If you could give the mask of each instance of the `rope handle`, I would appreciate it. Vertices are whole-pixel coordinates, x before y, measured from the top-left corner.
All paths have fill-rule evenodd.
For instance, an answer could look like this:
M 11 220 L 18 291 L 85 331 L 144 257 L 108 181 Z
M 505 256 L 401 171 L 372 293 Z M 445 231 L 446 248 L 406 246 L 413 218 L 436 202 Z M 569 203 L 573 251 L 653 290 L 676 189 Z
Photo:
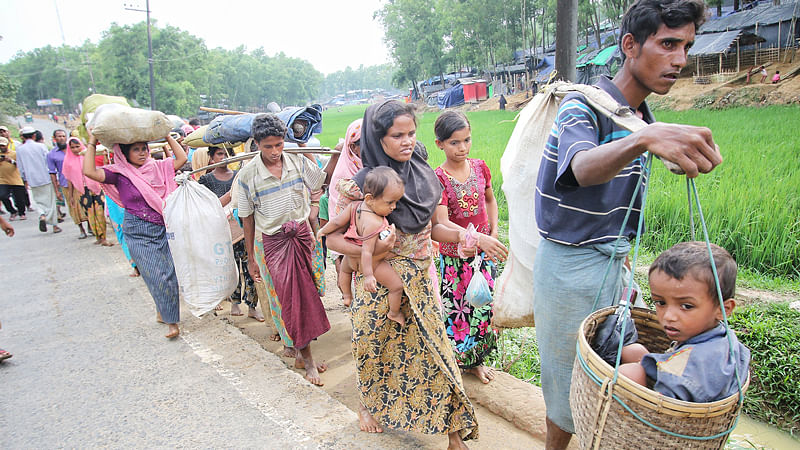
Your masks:
M 640 187 L 644 183 L 641 209 L 638 222 L 633 257 L 630 264 L 632 268 L 629 279 L 629 286 L 633 286 L 636 263 L 638 258 L 644 221 L 644 214 L 646 203 L 649 183 L 643 182 L 652 170 L 652 157 L 647 156 L 647 163 L 642 165 L 642 169 L 637 186 L 634 191 L 608 263 L 599 289 L 591 310 L 596 311 L 604 287 L 629 218 Z M 702 228 L 703 235 L 709 255 L 711 267 L 729 346 L 729 358 L 734 361 L 735 355 L 732 333 L 724 306 L 724 301 L 713 255 L 707 227 L 700 202 L 695 180 L 687 177 L 687 190 L 692 241 L 695 239 L 693 210 L 695 205 Z M 676 433 L 664 429 L 653 424 L 636 414 L 622 399 L 612 393 L 612 397 L 629 412 L 641 422 L 661 432 L 676 437 L 694 440 L 711 440 L 730 433 L 736 427 L 739 418 L 738 414 L 729 430 L 710 436 L 693 436 Z M 618 381 L 622 349 L 624 342 L 621 338 L 618 346 L 614 369 L 614 375 L 609 384 L 614 385 Z M 736 376 L 739 395 L 738 406 L 740 410 L 744 399 L 743 385 L 738 365 L 734 364 L 734 371 Z M 601 384 L 598 376 L 589 368 L 578 351 L 578 357 L 584 370 L 597 384 Z M 618 299 L 619 307 L 623 309 L 623 316 L 629 316 L 632 301 L 629 297 L 624 300 Z M 620 335 L 625 337 L 625 331 L 628 321 L 624 320 L 621 325 Z M 628 297 L 632 294 L 629 290 Z

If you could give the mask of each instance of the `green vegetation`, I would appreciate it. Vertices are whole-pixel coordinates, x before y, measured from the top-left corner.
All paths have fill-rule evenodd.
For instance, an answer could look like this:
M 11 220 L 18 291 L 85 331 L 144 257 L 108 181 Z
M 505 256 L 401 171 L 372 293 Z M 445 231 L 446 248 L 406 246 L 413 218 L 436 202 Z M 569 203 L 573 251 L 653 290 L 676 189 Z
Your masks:
M 307 61 L 280 53 L 269 57 L 262 47 L 248 52 L 242 45 L 234 50 L 208 49 L 202 39 L 172 26 L 152 26 L 156 108 L 170 114 L 194 116 L 201 105 L 243 110 L 257 108 L 264 110 L 268 102 L 275 101 L 283 105 L 303 104 L 317 97 L 324 76 Z M 123 96 L 149 106 L 150 101 L 148 75 L 146 22 L 121 26 L 113 22 L 98 43 L 86 42 L 80 46 L 44 47 L 20 54 L 6 64 L 0 66 L 0 70 L 21 86 L 16 101 L 34 107 L 36 99 L 55 97 L 63 99 L 67 110 L 72 110 L 94 88 L 95 92 Z
M 711 240 L 730 251 L 740 265 L 756 272 L 797 279 L 800 272 L 800 199 L 797 187 L 800 183 L 800 156 L 797 152 L 797 129 L 800 129 L 800 108 L 793 106 L 772 106 L 763 108 L 739 108 L 713 111 L 705 110 L 676 112 L 663 110 L 658 116 L 661 121 L 707 126 L 711 129 L 724 157 L 724 162 L 710 174 L 697 178 L 697 186 Z M 690 238 L 686 185 L 682 178 L 670 174 L 661 166 L 654 170 L 647 208 L 648 232 L 644 236 L 644 244 L 656 253 L 674 244 Z
M 737 309 L 730 319 L 730 323 L 737 333 L 738 339 L 752 351 L 751 384 L 745 398 L 744 411 L 749 415 L 758 419 L 775 425 L 794 434 L 800 431 L 800 312 L 793 310 L 785 303 L 747 305 Z

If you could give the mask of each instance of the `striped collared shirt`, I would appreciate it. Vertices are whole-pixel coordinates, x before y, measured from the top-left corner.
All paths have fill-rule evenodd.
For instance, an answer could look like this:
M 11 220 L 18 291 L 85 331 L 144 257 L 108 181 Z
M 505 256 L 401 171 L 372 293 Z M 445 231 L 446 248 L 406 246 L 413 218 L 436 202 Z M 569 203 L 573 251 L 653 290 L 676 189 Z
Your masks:
M 326 179 L 326 173 L 313 162 L 302 155 L 282 153 L 283 165 L 281 178 L 273 175 L 258 156 L 239 171 L 238 180 L 238 216 L 247 217 L 255 213 L 255 225 L 257 232 L 273 235 L 280 231 L 282 225 L 291 220 L 302 222 L 306 220 L 310 213 L 310 190 L 319 190 Z
M 535 199 L 536 219 L 540 234 L 547 239 L 561 244 L 577 246 L 592 245 L 615 240 L 618 236 L 628 207 L 639 180 L 642 168 L 642 157 L 637 157 L 609 182 L 599 185 L 582 187 L 578 185 L 570 166 L 574 155 L 580 151 L 592 151 L 595 147 L 627 136 L 631 133 L 618 126 L 609 118 L 599 114 L 590 107 L 582 94 L 569 94 L 562 100 L 557 117 L 543 152 L 536 186 Z M 641 188 L 623 233 L 629 239 L 635 237 L 641 206 Z M 607 78 L 601 76 L 596 85 L 608 93 L 623 106 L 629 106 L 619 89 Z M 645 121 L 651 123 L 655 120 L 646 104 L 642 103 L 639 109 Z

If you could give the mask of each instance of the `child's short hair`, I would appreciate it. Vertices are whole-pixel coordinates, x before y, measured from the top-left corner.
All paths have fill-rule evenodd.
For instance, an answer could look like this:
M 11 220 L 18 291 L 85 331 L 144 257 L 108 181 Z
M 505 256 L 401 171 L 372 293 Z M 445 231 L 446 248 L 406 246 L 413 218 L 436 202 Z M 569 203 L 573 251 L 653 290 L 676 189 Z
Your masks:
M 679 243 L 661 253 L 651 265 L 649 269 L 649 275 L 656 270 L 660 270 L 670 277 L 681 280 L 688 274 L 708 285 L 709 294 L 713 300 L 717 298 L 716 286 L 711 268 L 708 250 L 704 242 L 693 241 Z M 733 298 L 735 293 L 735 284 L 737 273 L 737 264 L 729 252 L 717 245 L 710 244 L 719 280 L 721 290 L 724 300 Z
M 287 128 L 283 121 L 274 114 L 270 113 L 262 113 L 255 116 L 253 120 L 251 132 L 255 142 L 259 142 L 265 138 L 275 136 L 283 138 L 286 136 Z
M 434 131 L 437 140 L 442 141 L 450 138 L 452 134 L 464 128 L 471 128 L 470 124 L 467 117 L 463 112 L 450 110 L 452 111 L 446 111 L 437 118 L 434 125 Z
M 380 198 L 385 190 L 389 185 L 392 182 L 398 183 L 401 187 L 405 185 L 401 177 L 391 168 L 387 166 L 380 166 L 374 168 L 366 175 L 363 188 L 363 194 L 370 194 L 375 198 Z

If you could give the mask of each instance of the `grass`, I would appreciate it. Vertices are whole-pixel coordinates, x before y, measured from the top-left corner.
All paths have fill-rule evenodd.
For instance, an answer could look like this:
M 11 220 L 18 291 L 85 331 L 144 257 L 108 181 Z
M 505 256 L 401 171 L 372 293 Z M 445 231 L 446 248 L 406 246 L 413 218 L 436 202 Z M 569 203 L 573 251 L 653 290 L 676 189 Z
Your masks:
M 795 435 L 800 431 L 800 312 L 793 310 L 785 303 L 773 303 L 769 304 L 753 304 L 737 309 L 730 319 L 730 323 L 737 333 L 739 340 L 751 350 L 751 385 L 745 398 L 744 411 L 752 417 L 770 423 Z
M 759 273 L 798 279 L 800 273 L 800 192 L 797 188 L 800 184 L 800 155 L 797 144 L 797 131 L 800 127 L 800 109 L 796 106 L 772 106 L 761 108 L 736 108 L 716 111 L 706 110 L 676 112 L 663 110 L 658 116 L 662 121 L 706 126 L 711 129 L 724 157 L 724 163 L 712 172 L 697 179 L 697 186 L 712 241 L 731 251 L 740 265 Z M 647 213 L 649 231 L 644 237 L 645 246 L 655 251 L 660 251 L 677 242 L 689 239 L 689 222 L 685 182 L 659 167 L 653 174 Z

